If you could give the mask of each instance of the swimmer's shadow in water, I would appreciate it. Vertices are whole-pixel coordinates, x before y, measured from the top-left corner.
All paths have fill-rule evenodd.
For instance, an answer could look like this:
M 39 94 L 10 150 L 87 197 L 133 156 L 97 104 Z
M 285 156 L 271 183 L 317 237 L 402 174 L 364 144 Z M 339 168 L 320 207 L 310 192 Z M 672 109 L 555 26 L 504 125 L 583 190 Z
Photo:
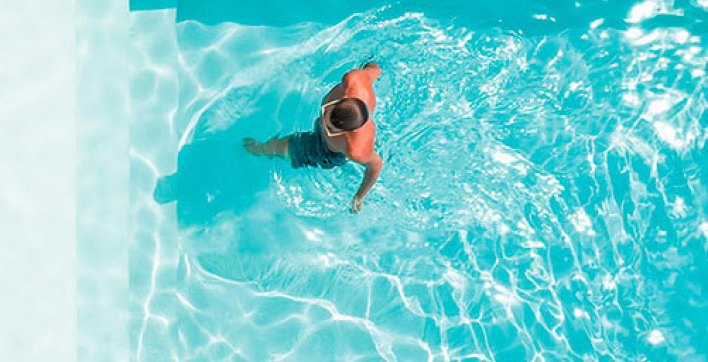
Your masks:
M 161 177 L 156 184 L 153 196 L 157 203 L 164 204 L 177 201 L 177 214 L 180 227 L 207 225 L 221 212 L 230 211 L 238 215 L 255 203 L 258 193 L 266 188 L 268 183 L 268 169 L 262 160 L 247 154 L 241 144 L 241 135 L 236 135 L 232 132 L 226 132 L 218 137 L 197 141 L 183 147 L 178 153 L 177 173 Z

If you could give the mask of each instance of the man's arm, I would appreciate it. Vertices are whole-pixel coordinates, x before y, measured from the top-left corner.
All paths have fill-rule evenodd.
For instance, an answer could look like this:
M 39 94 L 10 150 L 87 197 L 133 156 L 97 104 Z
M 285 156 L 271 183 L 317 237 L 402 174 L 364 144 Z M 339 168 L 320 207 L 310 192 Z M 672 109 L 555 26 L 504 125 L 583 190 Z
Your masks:
M 364 178 L 358 190 L 353 199 L 352 208 L 352 212 L 359 212 L 363 206 L 363 200 L 369 191 L 377 181 L 383 165 L 383 161 L 377 153 L 373 152 L 371 156 L 368 160 L 354 159 L 357 162 L 362 163 L 366 168 Z

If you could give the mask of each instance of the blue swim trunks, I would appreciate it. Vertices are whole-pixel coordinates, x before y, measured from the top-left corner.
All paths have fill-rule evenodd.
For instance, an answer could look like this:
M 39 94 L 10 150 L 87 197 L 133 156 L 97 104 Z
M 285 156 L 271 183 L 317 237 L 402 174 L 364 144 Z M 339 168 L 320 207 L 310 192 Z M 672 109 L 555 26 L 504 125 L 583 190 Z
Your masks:
M 300 132 L 292 134 L 288 142 L 288 152 L 291 162 L 292 168 L 311 167 L 320 167 L 324 169 L 330 169 L 345 164 L 348 160 L 345 154 L 331 151 L 327 146 L 321 132 L 318 122 L 316 121 L 314 126 L 314 130 L 310 132 Z

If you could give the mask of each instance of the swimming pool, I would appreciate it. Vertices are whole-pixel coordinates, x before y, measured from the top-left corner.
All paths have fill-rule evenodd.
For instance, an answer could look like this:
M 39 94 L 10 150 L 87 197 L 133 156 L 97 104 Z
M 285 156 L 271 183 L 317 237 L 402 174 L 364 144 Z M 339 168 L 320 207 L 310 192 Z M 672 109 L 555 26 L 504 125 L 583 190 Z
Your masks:
M 342 4 L 322 0 L 300 5 L 265 2 L 237 6 L 225 1 L 134 2 L 130 18 L 130 245 L 131 355 L 138 361 L 703 361 L 708 357 L 708 217 L 708 117 L 705 92 L 707 3 L 703 1 L 573 2 L 560 6 L 543 1 L 470 2 L 372 1 Z M 350 70 L 372 59 L 384 70 L 377 84 L 377 149 L 386 164 L 360 215 L 346 211 L 363 174 L 353 163 L 333 170 L 292 170 L 286 161 L 251 157 L 241 147 L 242 137 L 266 138 L 311 128 L 321 98 Z

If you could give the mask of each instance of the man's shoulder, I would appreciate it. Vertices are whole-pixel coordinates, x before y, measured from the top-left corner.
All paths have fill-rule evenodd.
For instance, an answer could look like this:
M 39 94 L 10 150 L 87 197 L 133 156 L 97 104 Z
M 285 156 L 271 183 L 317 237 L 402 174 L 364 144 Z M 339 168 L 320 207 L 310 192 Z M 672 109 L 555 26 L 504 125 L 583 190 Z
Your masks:
M 368 74 L 365 70 L 357 69 L 345 73 L 342 79 L 344 83 L 356 83 L 365 82 L 370 83 L 370 78 Z
M 375 130 L 375 125 L 373 124 L 373 120 L 370 119 L 365 126 L 367 128 L 358 130 L 357 134 L 353 135 L 347 139 L 347 151 L 346 153 L 349 158 L 358 162 L 368 159 L 374 150 Z

